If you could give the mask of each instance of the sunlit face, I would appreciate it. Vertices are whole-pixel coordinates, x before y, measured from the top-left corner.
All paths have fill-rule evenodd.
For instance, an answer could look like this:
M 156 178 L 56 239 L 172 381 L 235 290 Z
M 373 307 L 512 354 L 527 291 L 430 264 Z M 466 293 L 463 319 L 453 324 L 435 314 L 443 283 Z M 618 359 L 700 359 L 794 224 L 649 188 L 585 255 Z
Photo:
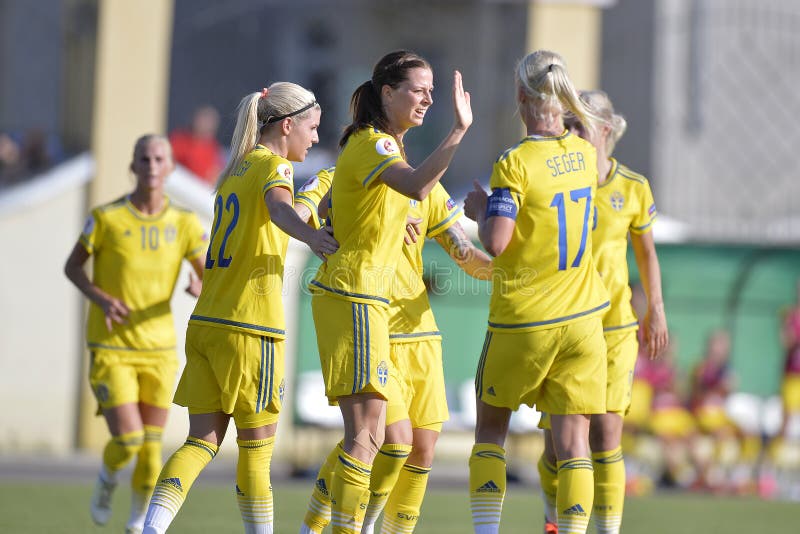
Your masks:
M 408 77 L 405 81 L 399 83 L 395 89 L 385 84 L 382 89 L 382 100 L 387 119 L 395 132 L 403 132 L 412 127 L 421 125 L 428 109 L 433 103 L 432 93 L 433 89 L 433 74 L 431 70 L 426 68 L 415 68 L 407 71 Z
M 318 129 L 321 117 L 321 110 L 318 106 L 311 109 L 304 118 L 293 120 L 287 139 L 288 144 L 287 159 L 291 161 L 300 162 L 304 161 L 311 146 L 319 142 L 318 133 Z
M 174 167 L 169 147 L 164 141 L 157 139 L 153 139 L 140 145 L 135 152 L 130 167 L 136 178 L 138 187 L 145 190 L 159 190 L 163 189 L 167 177 L 172 171 Z

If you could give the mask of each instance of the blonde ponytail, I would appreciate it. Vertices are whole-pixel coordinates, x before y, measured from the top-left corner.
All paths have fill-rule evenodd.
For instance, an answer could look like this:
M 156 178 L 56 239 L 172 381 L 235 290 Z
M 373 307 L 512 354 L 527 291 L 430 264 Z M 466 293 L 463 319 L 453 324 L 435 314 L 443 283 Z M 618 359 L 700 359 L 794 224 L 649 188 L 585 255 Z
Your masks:
M 538 50 L 528 55 L 519 62 L 516 71 L 516 82 L 518 87 L 529 97 L 534 108 L 534 116 L 541 118 L 551 115 L 563 115 L 567 113 L 573 114 L 587 129 L 594 130 L 600 119 L 584 105 L 566 70 L 566 66 L 562 57 L 557 53 L 545 50 Z
M 255 148 L 263 131 L 287 117 L 305 118 L 311 110 L 319 107 L 312 92 L 296 84 L 289 82 L 275 82 L 266 89 L 246 95 L 240 102 L 237 108 L 237 116 L 236 123 L 230 146 L 230 159 L 218 178 L 216 189 L 220 188 L 228 177 L 239 168 L 247 154 Z

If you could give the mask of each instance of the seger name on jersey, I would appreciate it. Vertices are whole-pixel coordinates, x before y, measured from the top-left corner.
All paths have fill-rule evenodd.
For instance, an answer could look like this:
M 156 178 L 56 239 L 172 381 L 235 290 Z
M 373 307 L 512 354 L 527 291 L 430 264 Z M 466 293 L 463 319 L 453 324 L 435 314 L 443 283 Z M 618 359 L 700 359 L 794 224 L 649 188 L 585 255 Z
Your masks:
M 551 158 L 546 161 L 547 166 L 551 169 L 551 176 L 555 177 L 564 174 L 572 172 L 585 170 L 585 164 L 583 152 L 571 152 L 564 154 L 558 155 Z

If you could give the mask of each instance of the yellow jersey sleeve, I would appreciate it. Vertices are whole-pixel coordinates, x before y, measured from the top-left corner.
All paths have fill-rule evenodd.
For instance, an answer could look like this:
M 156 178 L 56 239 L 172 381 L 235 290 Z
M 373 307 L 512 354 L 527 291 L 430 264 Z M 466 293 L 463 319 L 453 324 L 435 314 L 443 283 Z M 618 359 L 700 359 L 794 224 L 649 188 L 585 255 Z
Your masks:
M 331 167 L 326 169 L 322 169 L 309 179 L 298 191 L 295 197 L 295 202 L 306 206 L 310 210 L 314 223 L 317 228 L 321 227 L 323 222 L 319 220 L 318 210 L 320 203 L 331 187 L 333 178 L 335 171 L 335 167 Z
M 364 176 L 361 182 L 361 186 L 368 187 L 390 166 L 403 160 L 400 150 L 394 137 L 377 130 L 373 130 L 373 135 L 359 138 L 362 144 L 366 143 L 366 150 L 362 150 L 363 159 L 360 163 L 359 176 Z M 370 145 L 374 142 L 374 146 Z
M 96 209 L 88 216 L 81 234 L 78 241 L 82 244 L 89 254 L 93 254 L 98 249 L 102 246 L 104 226 L 102 218 L 102 212 Z
M 183 222 L 184 227 L 181 232 L 186 236 L 186 253 L 184 256 L 185 260 L 191 261 L 206 254 L 208 245 L 208 235 L 205 230 L 197 215 L 192 212 L 187 212 L 184 217 Z
M 629 172 L 632 179 L 640 185 L 636 188 L 638 206 L 639 208 L 631 223 L 630 232 L 640 234 L 650 231 L 657 216 L 657 209 L 649 183 L 643 176 L 633 174 L 625 167 L 621 166 L 620 173 L 624 175 Z
M 441 184 L 437 183 L 429 195 L 425 200 L 428 204 L 427 230 L 425 234 L 427 238 L 433 238 L 445 231 L 457 222 L 462 213 L 461 209 L 452 198 Z

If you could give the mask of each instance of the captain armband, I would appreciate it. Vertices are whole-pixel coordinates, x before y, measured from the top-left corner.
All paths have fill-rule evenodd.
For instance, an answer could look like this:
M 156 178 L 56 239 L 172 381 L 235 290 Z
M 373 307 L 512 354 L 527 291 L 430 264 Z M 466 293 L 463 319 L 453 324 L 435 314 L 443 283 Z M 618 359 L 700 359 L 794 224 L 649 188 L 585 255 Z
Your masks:
M 495 188 L 492 193 L 488 198 L 486 213 L 485 218 L 496 216 L 506 217 L 516 221 L 518 209 L 517 205 L 512 196 L 509 188 Z

